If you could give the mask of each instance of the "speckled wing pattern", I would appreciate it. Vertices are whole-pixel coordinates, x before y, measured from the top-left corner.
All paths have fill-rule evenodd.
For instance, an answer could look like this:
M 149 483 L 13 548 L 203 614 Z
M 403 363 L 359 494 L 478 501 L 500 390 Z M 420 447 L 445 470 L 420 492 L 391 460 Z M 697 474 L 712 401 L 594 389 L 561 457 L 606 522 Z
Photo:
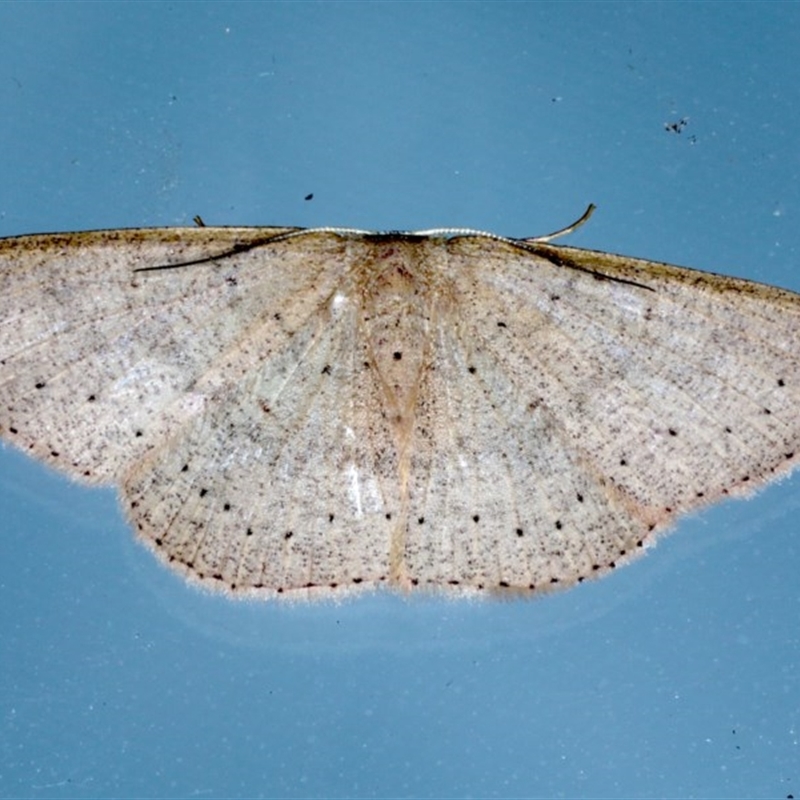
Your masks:
M 469 232 L 383 233 L 319 229 L 198 227 L 33 235 L 0 239 L 0 434 L 6 441 L 83 482 L 116 485 L 138 536 L 169 566 L 209 587 L 243 596 L 322 598 L 378 586 L 460 593 L 527 594 L 563 587 L 607 572 L 638 555 L 681 513 L 761 485 L 794 467 L 800 451 L 800 295 L 752 282 L 606 253 Z

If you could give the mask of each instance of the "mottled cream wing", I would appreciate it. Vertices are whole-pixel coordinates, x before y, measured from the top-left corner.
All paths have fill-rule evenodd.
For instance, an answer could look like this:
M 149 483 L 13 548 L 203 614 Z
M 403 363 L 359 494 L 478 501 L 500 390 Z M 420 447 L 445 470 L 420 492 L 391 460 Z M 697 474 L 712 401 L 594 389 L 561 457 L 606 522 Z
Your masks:
M 538 589 L 570 583 L 605 572 L 639 553 L 675 516 L 728 495 L 743 493 L 795 465 L 800 445 L 800 296 L 746 281 L 629 258 L 531 241 L 527 246 L 478 238 L 451 240 L 440 268 L 457 283 L 459 309 L 435 327 L 435 368 L 426 375 L 412 458 L 407 570 L 419 584 Z
M 793 466 L 800 448 L 800 296 L 767 286 L 605 253 L 478 235 L 369 234 L 344 231 L 204 227 L 29 236 L 0 240 L 0 435 L 17 446 L 84 481 L 120 485 L 124 505 L 140 535 L 169 565 L 213 588 L 262 596 L 319 597 L 382 584 L 458 591 L 527 592 L 563 586 L 606 571 L 635 555 L 679 513 L 762 483 Z

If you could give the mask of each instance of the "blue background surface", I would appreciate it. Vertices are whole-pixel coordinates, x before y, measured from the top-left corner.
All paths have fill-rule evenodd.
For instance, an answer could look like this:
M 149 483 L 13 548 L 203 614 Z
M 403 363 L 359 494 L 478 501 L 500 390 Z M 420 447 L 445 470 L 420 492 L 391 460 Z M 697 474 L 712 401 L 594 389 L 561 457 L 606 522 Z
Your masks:
M 731 502 L 686 520 L 645 559 L 606 580 L 534 602 L 455 602 L 374 594 L 338 605 L 293 606 L 229 602 L 188 588 L 135 543 L 110 490 L 83 489 L 7 448 L 0 449 L 0 796 L 123 796 L 772 796 L 800 795 L 800 473 L 746 502 Z M 797 3 L 317 4 L 71 4 L 0 4 L 0 234 L 188 223 L 199 213 L 208 224 L 336 225 L 375 229 L 469 226 L 513 236 L 538 235 L 568 224 L 593 200 L 600 210 L 568 243 L 735 274 L 800 290 L 800 7 Z M 664 126 L 688 118 L 681 134 Z

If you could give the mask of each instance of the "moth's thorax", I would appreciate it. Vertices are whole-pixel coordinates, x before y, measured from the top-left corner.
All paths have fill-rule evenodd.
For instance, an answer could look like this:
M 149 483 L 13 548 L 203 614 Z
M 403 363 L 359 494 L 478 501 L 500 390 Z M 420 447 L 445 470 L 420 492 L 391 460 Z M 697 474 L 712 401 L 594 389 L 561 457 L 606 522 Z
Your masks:
M 442 263 L 446 257 L 446 249 L 442 241 L 406 241 L 398 240 L 371 247 L 356 268 L 361 315 L 360 322 L 371 368 L 375 370 L 381 384 L 388 410 L 394 417 L 401 438 L 412 420 L 421 382 L 431 357 L 432 331 L 437 306 L 444 295 L 446 282 Z

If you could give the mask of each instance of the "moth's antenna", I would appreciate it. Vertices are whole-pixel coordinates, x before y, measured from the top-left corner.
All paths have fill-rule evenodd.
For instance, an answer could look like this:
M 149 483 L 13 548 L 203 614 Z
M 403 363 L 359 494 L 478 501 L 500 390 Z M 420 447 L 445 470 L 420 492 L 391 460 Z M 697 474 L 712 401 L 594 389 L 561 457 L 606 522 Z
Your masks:
M 590 203 L 583 215 L 570 225 L 547 235 L 527 238 L 518 241 L 529 242 L 546 243 L 556 238 L 564 236 L 571 233 L 586 222 L 593 213 L 596 207 L 593 203 Z

